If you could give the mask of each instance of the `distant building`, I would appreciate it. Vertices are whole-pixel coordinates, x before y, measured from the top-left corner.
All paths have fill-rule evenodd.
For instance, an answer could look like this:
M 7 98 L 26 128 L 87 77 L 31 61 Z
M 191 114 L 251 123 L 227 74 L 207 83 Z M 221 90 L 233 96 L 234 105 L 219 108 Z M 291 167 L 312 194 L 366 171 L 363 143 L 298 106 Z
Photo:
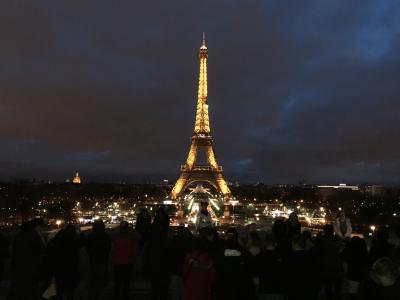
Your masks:
M 349 185 L 342 183 L 338 185 L 317 185 L 318 189 L 329 189 L 346 190 L 359 191 L 359 186 L 351 185 Z
M 383 186 L 377 185 L 367 185 L 369 186 L 365 186 L 365 192 L 370 196 L 382 196 L 385 192 L 385 188 Z
M 81 179 L 78 172 L 76 172 L 76 174 L 73 180 L 73 183 L 78 184 L 82 183 L 81 182 Z

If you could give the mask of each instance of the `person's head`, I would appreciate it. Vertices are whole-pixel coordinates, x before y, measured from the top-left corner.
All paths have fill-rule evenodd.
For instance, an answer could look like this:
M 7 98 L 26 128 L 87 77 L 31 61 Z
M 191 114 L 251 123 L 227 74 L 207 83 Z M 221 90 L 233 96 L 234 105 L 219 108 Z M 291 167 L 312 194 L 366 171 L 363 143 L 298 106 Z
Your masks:
M 120 222 L 120 227 L 119 225 L 120 231 L 128 231 L 129 229 L 129 224 L 128 222 L 123 220 L 123 221 Z
M 298 222 L 298 217 L 296 213 L 295 212 L 291 212 L 293 213 L 290 213 L 288 220 L 290 224 L 297 224 Z
M 389 229 L 384 226 L 380 226 L 382 227 L 379 227 L 376 233 L 376 241 L 379 243 L 387 243 L 389 239 Z
M 292 248 L 294 252 L 299 251 L 305 250 L 306 246 L 306 239 L 301 235 L 297 235 L 293 237 L 292 242 Z
M 66 233 L 66 235 L 73 238 L 73 236 L 74 238 L 77 232 L 76 231 L 76 227 L 74 225 L 70 224 L 68 224 L 64 229 Z
M 284 220 L 282 219 L 276 219 L 273 225 L 272 230 L 273 233 L 277 239 L 280 239 L 286 237 L 288 234 L 288 229 L 286 224 Z
M 32 229 L 32 225 L 30 221 L 26 221 L 22 223 L 20 229 L 20 231 L 21 233 L 26 232 Z
M 253 232 L 257 231 L 257 225 L 255 223 L 251 223 L 246 226 L 246 231 L 249 232 Z
M 258 233 L 254 231 L 249 233 L 248 243 L 248 247 L 250 248 L 252 247 L 256 247 L 260 248 L 262 245 L 261 239 Z
M 268 250 L 275 250 L 277 243 L 275 237 L 272 233 L 267 233 L 266 237 L 265 238 L 265 249 Z
M 373 264 L 370 272 L 370 276 L 373 281 L 380 286 L 385 287 L 392 286 L 396 281 L 399 275 L 399 271 L 397 269 L 395 264 L 392 260 L 387 257 L 384 257 L 379 259 Z
M 152 227 L 153 234 L 165 236 L 168 233 L 169 229 L 169 217 L 167 213 L 165 212 L 164 208 L 160 207 L 157 211 L 155 216 L 153 220 Z
M 104 232 L 105 232 L 105 227 L 104 222 L 100 219 L 93 222 L 92 227 L 92 231 L 97 233 Z
M 35 229 L 43 229 L 45 226 L 44 222 L 42 218 L 35 218 L 30 221 L 31 223 L 31 227 Z
M 226 240 L 225 241 L 225 249 L 234 249 L 239 250 L 240 246 L 238 240 L 232 235 L 228 235 Z
M 226 233 L 227 238 L 231 237 L 237 240 L 238 238 L 238 233 L 236 229 L 236 228 L 235 228 L 232 227 L 228 229 Z
M 69 241 L 75 238 L 76 236 L 76 229 L 73 224 L 68 224 L 57 233 L 55 237 L 56 238 L 60 240 Z
M 164 208 L 165 207 L 159 207 L 156 212 L 155 216 L 155 220 L 156 219 L 159 221 L 163 222 L 167 222 L 169 218 L 169 217 Z
M 346 218 L 346 214 L 344 210 L 340 210 L 342 211 L 339 211 L 338 216 L 338 218 L 342 221 L 344 221 Z
M 200 204 L 200 210 L 204 212 L 207 211 L 208 206 L 208 202 L 206 201 L 201 201 Z
M 306 240 L 312 241 L 312 236 L 311 231 L 307 230 L 305 230 L 301 232 L 301 234 L 305 239 Z
M 214 233 L 212 229 L 207 227 L 204 227 L 199 229 L 199 233 L 200 237 L 204 239 L 204 240 L 211 241 L 209 242 L 213 241 L 214 237 Z
M 350 253 L 355 256 L 360 257 L 364 257 L 364 258 L 368 256 L 368 253 L 366 241 L 364 239 L 357 236 L 353 236 L 350 241 L 347 245 L 348 249 L 350 249 Z
M 145 208 L 141 208 L 141 209 L 138 216 L 142 217 L 146 217 L 150 216 L 150 215 L 147 209 Z
M 325 224 L 323 228 L 324 235 L 327 237 L 332 237 L 334 233 L 334 228 L 332 224 Z
M 42 218 L 35 218 L 29 221 L 30 225 L 29 227 L 37 231 L 38 232 L 42 233 L 45 227 L 45 226 L 44 222 Z
M 191 234 L 189 230 L 183 225 L 179 225 L 176 229 L 176 235 L 179 237 L 186 238 L 191 236 Z

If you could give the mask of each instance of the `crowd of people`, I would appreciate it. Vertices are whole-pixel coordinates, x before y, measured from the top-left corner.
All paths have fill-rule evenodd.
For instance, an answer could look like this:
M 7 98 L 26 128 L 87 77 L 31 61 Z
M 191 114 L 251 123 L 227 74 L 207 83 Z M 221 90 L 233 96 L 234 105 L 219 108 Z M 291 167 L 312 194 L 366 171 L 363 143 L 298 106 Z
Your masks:
M 92 230 L 86 234 L 80 233 L 74 225 L 67 225 L 52 236 L 45 236 L 43 220 L 35 219 L 23 225 L 8 248 L 11 259 L 11 285 L 9 289 L 8 299 L 13 300 L 50 298 L 61 299 L 75 299 L 77 287 L 80 281 L 80 254 L 85 251 L 89 259 L 90 271 L 86 299 L 101 299 L 105 287 L 111 280 L 113 287 L 113 299 L 133 299 L 132 282 L 144 277 L 151 285 L 151 299 L 193 300 L 282 299 L 400 299 L 400 230 L 384 227 L 379 228 L 370 245 L 361 237 L 351 235 L 351 223 L 342 212 L 333 224 L 326 224 L 321 232 L 314 237 L 310 231 L 302 230 L 296 214 L 292 213 L 287 220 L 276 219 L 270 232 L 257 231 L 255 226 L 251 225 L 241 229 L 229 228 L 226 232 L 218 233 L 204 216 L 203 224 L 194 235 L 185 225 L 173 229 L 169 227 L 169 217 L 161 207 L 152 218 L 144 208 L 138 216 L 135 228 L 123 220 L 115 232 L 108 232 L 101 220 L 94 222 Z M 7 257 L 6 251 L 0 250 L 1 258 Z

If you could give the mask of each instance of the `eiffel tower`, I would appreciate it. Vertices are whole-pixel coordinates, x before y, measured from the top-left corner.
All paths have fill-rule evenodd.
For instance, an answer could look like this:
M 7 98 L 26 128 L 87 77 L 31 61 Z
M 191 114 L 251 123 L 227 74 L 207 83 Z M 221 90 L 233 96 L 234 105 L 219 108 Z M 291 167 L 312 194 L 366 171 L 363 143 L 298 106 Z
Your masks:
M 203 32 L 203 39 L 199 54 L 200 64 L 198 95 L 197 107 L 194 133 L 191 139 L 191 144 L 188 156 L 185 164 L 181 166 L 181 173 L 179 178 L 173 188 L 170 195 L 172 199 L 177 199 L 186 188 L 191 184 L 195 182 L 206 182 L 210 184 L 221 194 L 226 198 L 231 195 L 229 188 L 222 174 L 222 167 L 218 165 L 213 147 L 213 139 L 210 133 L 210 126 L 208 108 L 207 73 L 207 68 L 208 50 L 205 41 L 205 35 Z M 198 165 L 197 162 L 199 151 L 204 151 L 206 156 L 207 161 L 207 165 Z

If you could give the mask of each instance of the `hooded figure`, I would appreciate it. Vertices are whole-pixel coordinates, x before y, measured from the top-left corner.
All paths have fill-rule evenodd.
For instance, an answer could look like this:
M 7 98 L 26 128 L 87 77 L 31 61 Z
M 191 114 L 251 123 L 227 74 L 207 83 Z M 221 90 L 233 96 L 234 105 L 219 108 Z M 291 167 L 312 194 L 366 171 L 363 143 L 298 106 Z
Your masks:
M 199 230 L 202 228 L 211 228 L 212 226 L 212 220 L 211 215 L 208 211 L 207 209 L 208 205 L 208 202 L 201 202 L 201 205 L 200 210 L 197 216 L 196 225 L 196 229 Z

